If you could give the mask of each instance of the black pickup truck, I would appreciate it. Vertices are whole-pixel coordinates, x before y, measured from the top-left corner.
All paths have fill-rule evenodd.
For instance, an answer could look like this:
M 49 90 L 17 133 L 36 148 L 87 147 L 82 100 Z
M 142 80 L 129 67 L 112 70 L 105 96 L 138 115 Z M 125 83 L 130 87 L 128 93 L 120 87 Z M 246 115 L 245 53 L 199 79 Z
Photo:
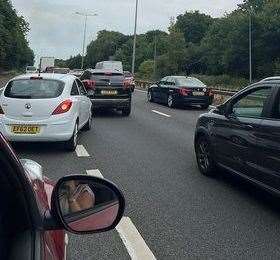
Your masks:
M 131 89 L 129 84 L 126 80 L 123 73 L 114 70 L 102 69 L 87 69 L 80 78 L 83 82 L 85 86 L 88 91 L 89 96 L 92 101 L 93 109 L 104 108 L 109 108 L 116 109 L 122 111 L 122 116 L 129 116 L 131 112 Z

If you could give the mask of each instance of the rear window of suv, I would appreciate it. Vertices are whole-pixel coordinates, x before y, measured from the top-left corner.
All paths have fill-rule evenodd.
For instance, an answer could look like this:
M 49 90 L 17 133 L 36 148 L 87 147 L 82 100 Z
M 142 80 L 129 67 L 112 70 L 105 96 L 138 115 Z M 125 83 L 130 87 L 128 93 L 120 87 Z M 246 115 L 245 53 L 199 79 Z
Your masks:
M 5 90 L 4 95 L 6 97 L 12 98 L 27 99 L 42 99 L 55 98 L 61 95 L 63 91 L 64 87 L 64 83 L 62 81 L 46 79 L 21 79 L 17 80 L 14 80 L 9 82 Z
M 123 74 L 115 73 L 93 73 L 91 76 L 91 80 L 95 80 L 97 82 L 105 82 L 118 83 L 122 83 L 124 79 L 124 75 Z

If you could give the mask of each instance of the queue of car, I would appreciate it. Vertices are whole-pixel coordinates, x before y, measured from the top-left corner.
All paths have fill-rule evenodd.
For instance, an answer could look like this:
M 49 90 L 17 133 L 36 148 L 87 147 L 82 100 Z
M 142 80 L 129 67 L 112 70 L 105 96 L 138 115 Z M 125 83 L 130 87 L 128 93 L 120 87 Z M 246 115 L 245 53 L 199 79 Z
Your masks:
M 10 141 L 55 141 L 64 142 L 67 149 L 72 151 L 76 149 L 78 132 L 83 129 L 90 130 L 93 112 L 97 109 L 115 109 L 121 111 L 123 116 L 130 116 L 132 93 L 135 86 L 133 75 L 128 72 L 123 72 L 119 62 L 99 62 L 96 69 L 78 70 L 65 74 L 47 73 L 25 74 L 9 81 L 0 97 L 0 133 L 0 142 L 5 148 L 5 160 L 14 165 L 14 172 L 9 172 L 11 176 L 17 174 L 18 181 L 30 183 L 25 188 L 27 194 L 31 194 L 31 198 L 25 199 L 23 194 L 17 210 L 27 208 L 26 219 L 35 213 L 40 222 L 35 221 L 26 233 L 16 234 L 21 240 L 23 235 L 26 239 L 25 247 L 31 247 L 39 243 L 43 252 L 45 246 L 51 247 L 52 259 L 61 259 L 65 245 L 64 239 L 65 233 L 56 229 L 64 229 L 77 234 L 107 231 L 116 226 L 124 212 L 124 199 L 122 194 L 114 184 L 97 178 L 78 175 L 64 177 L 55 185 L 42 175 L 41 167 L 34 162 L 26 160 L 19 161 L 2 134 Z M 270 77 L 251 85 L 237 93 L 223 104 L 201 115 L 197 122 L 194 141 L 194 147 L 198 168 L 203 175 L 215 176 L 223 169 L 280 196 L 280 176 L 278 172 L 280 167 L 280 77 Z M 193 77 L 179 76 L 167 76 L 147 89 L 147 101 L 162 103 L 171 108 L 179 106 L 199 106 L 203 109 L 207 109 L 213 103 L 214 95 L 211 89 L 201 81 Z M 69 190 L 82 186 L 88 193 L 87 204 L 81 212 L 75 212 L 75 218 L 70 214 L 71 202 Z M 29 236 L 29 231 L 38 229 L 44 236 L 48 236 L 59 245 L 54 248 L 41 240 Z M 90 201 L 96 201 L 104 192 L 108 195 L 102 198 L 102 211 L 98 213 L 98 203 L 93 206 Z M 51 203 L 42 202 L 37 197 L 38 193 L 51 198 Z M 21 253 L 22 247 L 12 253 L 17 257 Z M 35 190 L 33 183 L 37 183 L 42 188 Z M 36 209 L 45 211 L 42 217 Z M 27 227 L 25 222 L 21 220 L 22 227 Z M 1 252 L 0 256 L 6 256 L 7 252 Z M 49 190 L 43 189 L 46 185 L 50 186 Z M 101 222 L 106 215 L 106 223 Z

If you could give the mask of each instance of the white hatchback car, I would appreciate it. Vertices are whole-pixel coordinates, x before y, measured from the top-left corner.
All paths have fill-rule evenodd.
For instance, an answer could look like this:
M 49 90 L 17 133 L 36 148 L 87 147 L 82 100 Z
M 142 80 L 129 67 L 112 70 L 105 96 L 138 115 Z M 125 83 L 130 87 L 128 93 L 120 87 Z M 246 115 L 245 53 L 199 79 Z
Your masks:
M 64 74 L 28 74 L 16 77 L 9 81 L 2 92 L 0 98 L 0 130 L 5 137 L 11 141 L 39 141 L 64 141 L 67 149 L 74 151 L 77 144 L 77 135 L 80 129 L 90 130 L 92 121 L 92 104 L 89 98 L 83 84 L 79 79 L 72 75 Z

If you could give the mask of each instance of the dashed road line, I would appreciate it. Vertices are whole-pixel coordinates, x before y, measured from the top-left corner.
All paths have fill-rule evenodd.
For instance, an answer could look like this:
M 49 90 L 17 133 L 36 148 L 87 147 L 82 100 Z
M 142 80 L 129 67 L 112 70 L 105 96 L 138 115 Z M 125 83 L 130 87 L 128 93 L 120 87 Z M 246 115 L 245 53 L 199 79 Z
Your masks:
M 97 169 L 93 169 L 95 170 L 86 170 L 87 174 L 87 175 L 96 176 L 94 177 L 104 178 L 100 171 Z
M 76 150 L 75 150 L 78 157 L 87 157 L 91 156 L 89 154 L 83 145 L 77 145 Z
M 122 240 L 132 260 L 143 260 L 141 259 L 150 260 L 156 260 L 155 256 L 149 248 L 141 235 L 129 217 L 123 217 L 117 226 L 116 229 Z M 104 178 L 101 172 L 97 169 L 92 169 L 94 170 L 86 170 L 87 174 L 88 175 L 97 177 L 102 178 Z
M 156 259 L 154 255 L 147 245 L 139 232 L 129 217 L 123 217 L 120 222 L 117 226 L 116 229 L 118 232 L 132 260 L 138 260 L 142 259 L 149 260 L 154 260 Z
M 151 111 L 162 116 L 164 116 L 169 118 L 172 116 L 169 115 L 156 110 L 153 110 Z

